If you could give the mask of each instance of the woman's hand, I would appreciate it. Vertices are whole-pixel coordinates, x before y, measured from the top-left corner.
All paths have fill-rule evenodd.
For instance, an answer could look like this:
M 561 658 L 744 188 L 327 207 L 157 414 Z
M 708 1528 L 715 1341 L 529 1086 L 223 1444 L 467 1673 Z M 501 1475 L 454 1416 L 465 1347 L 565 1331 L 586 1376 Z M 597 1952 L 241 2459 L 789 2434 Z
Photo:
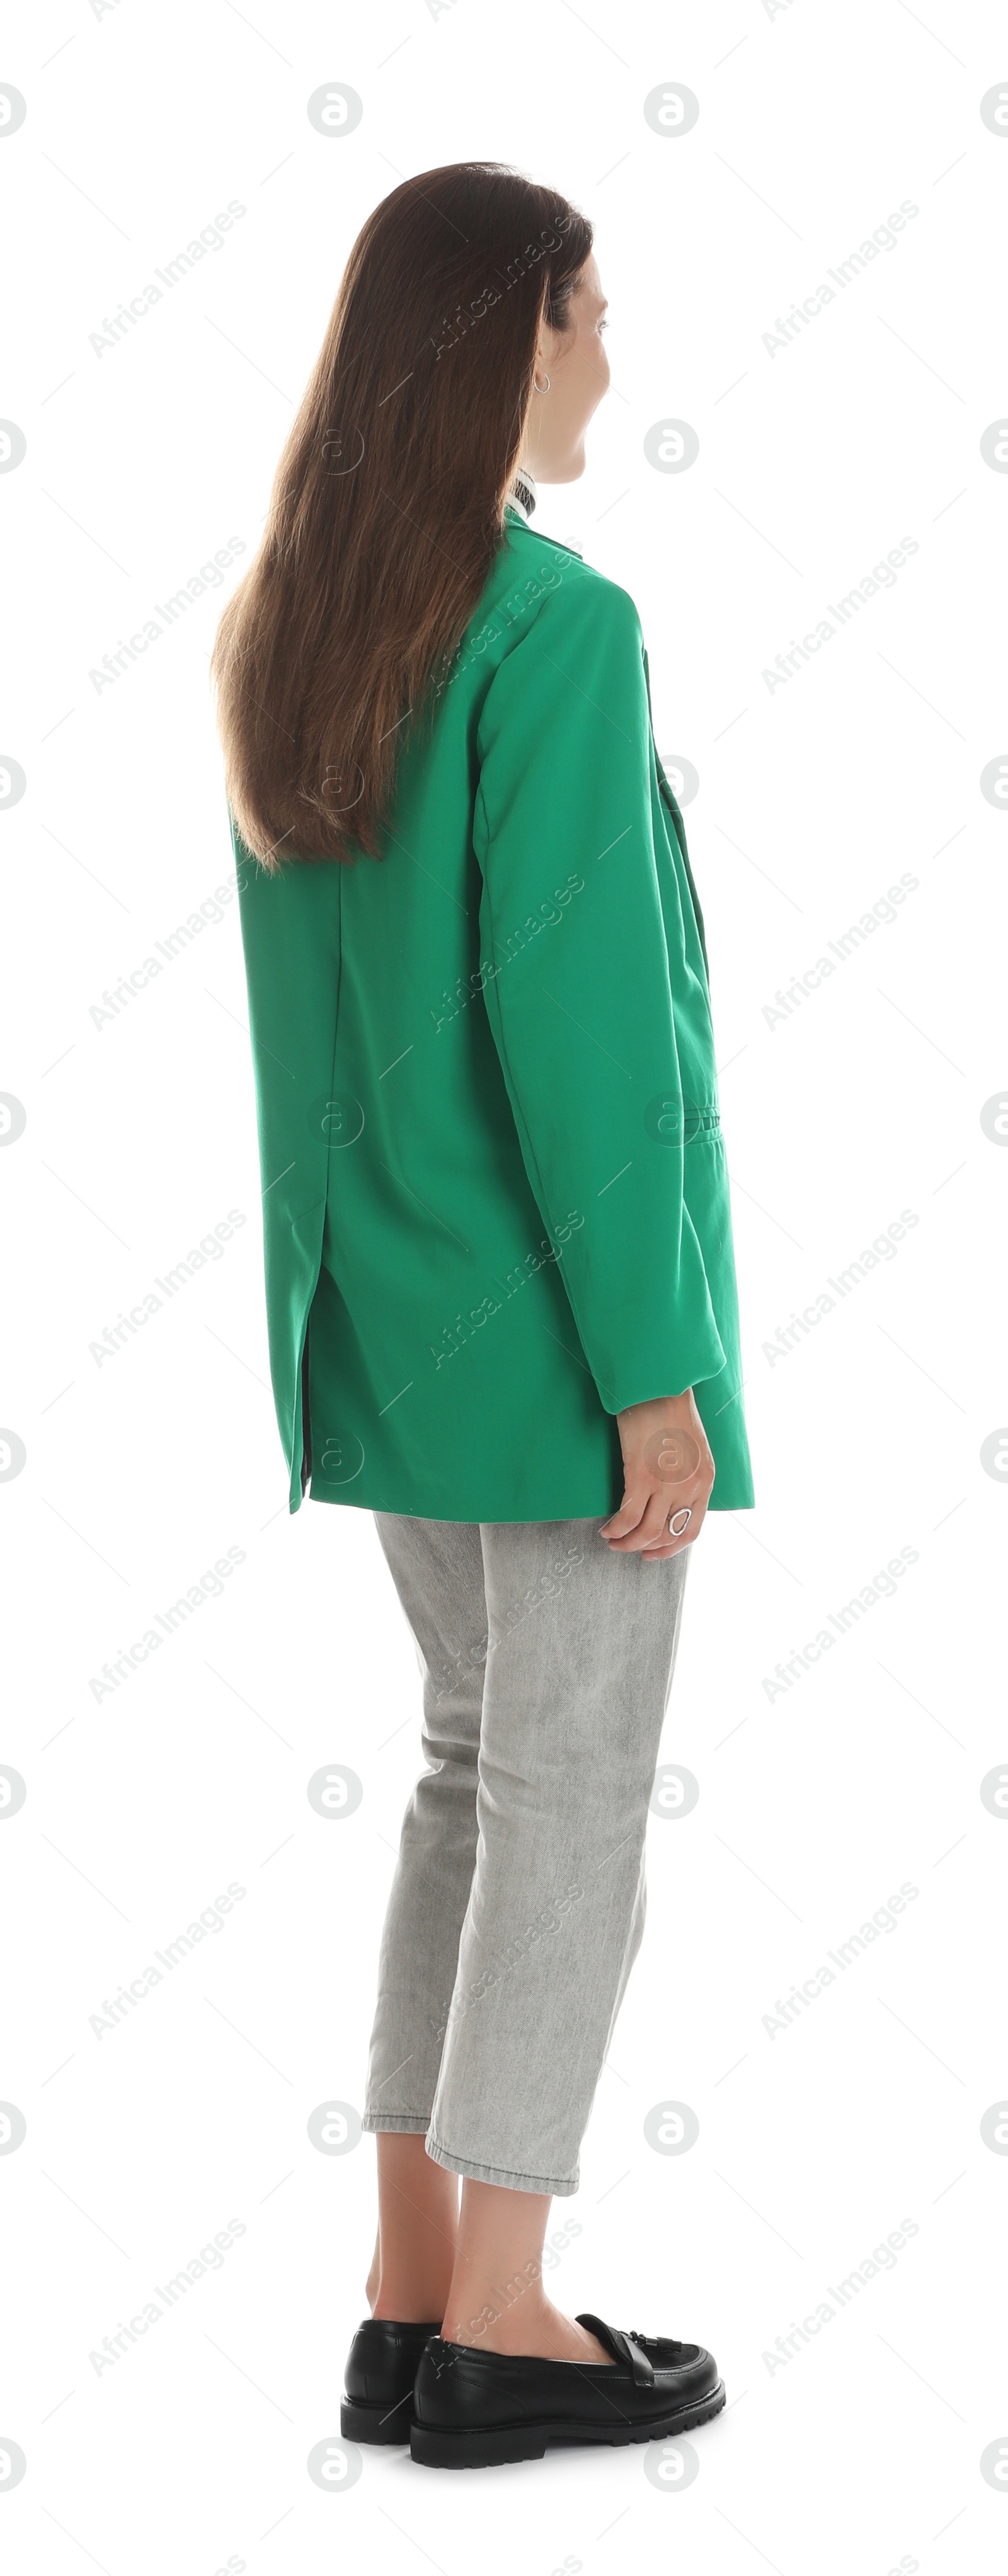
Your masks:
M 650 1400 L 627 1408 L 617 1416 L 624 1466 L 624 1497 L 620 1509 L 603 1527 L 600 1534 L 614 1551 L 639 1551 L 649 1561 L 670 1557 L 695 1541 L 703 1522 L 715 1476 L 714 1464 L 691 1388 L 676 1397 Z M 679 1536 L 669 1532 L 669 1519 L 688 1507 L 691 1516 Z

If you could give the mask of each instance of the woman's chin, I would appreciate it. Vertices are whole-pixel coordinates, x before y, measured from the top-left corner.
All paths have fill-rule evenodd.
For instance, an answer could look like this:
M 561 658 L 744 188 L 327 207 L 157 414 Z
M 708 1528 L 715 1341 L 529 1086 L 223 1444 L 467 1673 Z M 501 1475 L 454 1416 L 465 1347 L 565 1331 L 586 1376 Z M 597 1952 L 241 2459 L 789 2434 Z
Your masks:
M 583 438 L 569 455 L 552 466 L 549 471 L 542 469 L 537 473 L 536 480 L 545 484 L 565 485 L 580 479 L 586 470 L 586 457 Z

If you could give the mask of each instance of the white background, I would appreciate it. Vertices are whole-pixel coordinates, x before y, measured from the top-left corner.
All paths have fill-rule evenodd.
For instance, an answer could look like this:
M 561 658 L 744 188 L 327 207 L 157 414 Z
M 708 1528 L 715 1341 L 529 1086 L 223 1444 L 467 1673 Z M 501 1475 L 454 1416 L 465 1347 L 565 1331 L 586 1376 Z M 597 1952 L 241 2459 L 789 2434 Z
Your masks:
M 0 489 L 8 604 L 2 743 L 28 782 L 0 823 L 7 965 L 0 1087 L 25 1104 L 25 1134 L 0 1155 L 10 1247 L 0 1415 L 28 1453 L 2 1490 L 7 1690 L 0 1756 L 28 1786 L 4 1827 L 6 2000 L 0 2091 L 28 2128 L 0 2165 L 7 2293 L 0 2428 L 28 2463 L 0 2500 L 13 2568 L 310 2576 L 348 2548 L 368 2566 L 608 2571 L 626 2563 L 797 2576 L 1002 2566 L 1008 2503 L 979 2460 L 1008 2430 L 997 2312 L 1008 2166 L 979 2133 L 1008 2084 L 1004 2006 L 1004 1840 L 979 1784 L 1007 1753 L 994 1620 L 1008 1496 L 979 1453 L 1008 1415 L 1000 1320 L 1006 1156 L 979 1118 L 1004 1083 L 1005 818 L 979 777 L 1005 750 L 1002 537 L 1008 482 L 979 451 L 1005 400 L 1003 196 L 1008 150 L 979 107 L 1008 72 L 1001 12 L 939 0 L 683 6 L 400 0 L 335 12 L 297 0 L 46 0 L 10 13 L 0 74 L 28 103 L 0 150 L 10 307 L 1 408 L 28 442 Z M 256 547 L 274 469 L 359 224 L 399 177 L 463 157 L 501 157 L 568 192 L 590 215 L 611 315 L 612 394 L 592 424 L 584 482 L 543 494 L 541 522 L 634 593 L 649 649 L 659 749 L 699 772 L 686 826 L 706 919 L 734 1210 L 757 1511 L 711 1518 L 695 1556 L 664 1754 L 700 1781 L 691 1816 L 651 1822 L 649 1924 L 583 2150 L 578 2237 L 551 2283 L 562 2304 L 711 2345 L 727 2380 L 729 2409 L 696 2437 L 693 2483 L 652 2483 L 653 2445 L 452 2479 L 370 2452 L 353 2487 L 325 2493 L 307 2475 L 308 2451 L 332 2434 L 373 2236 L 373 2146 L 323 2156 L 305 2126 L 322 2102 L 360 2104 L 381 1914 L 419 1744 L 416 1661 L 366 1513 L 308 1507 L 291 1519 L 268 1382 L 253 1094 L 236 904 L 108 1023 L 91 1009 L 228 876 L 231 863 L 207 662 L 225 588 L 209 591 L 108 688 L 88 674 L 233 536 Z M 234 2216 L 247 2232 L 159 2325 L 99 2373 L 88 2356 Z M 101 2037 L 90 2019 L 233 1880 L 247 1891 L 224 1925 Z M 228 1582 L 147 1662 L 99 1699 L 90 1680 L 231 1547 L 244 1552 Z M 794 678 L 771 692 L 762 673 L 908 534 L 919 551 Z M 102 355 L 90 337 L 233 198 L 246 209 L 223 243 Z M 234 1207 L 246 1225 L 104 1365 L 89 1346 Z M 766 1007 L 907 870 L 919 881 L 898 914 L 776 1025 Z M 780 2032 L 763 2019 L 905 1881 L 918 1891 L 898 1922 Z M 874 262 L 773 356 L 763 337 L 906 198 L 919 212 Z M 771 1697 L 764 1681 L 903 1548 L 917 1559 L 817 1665 Z M 785 1357 L 764 1346 L 906 1208 L 919 1222 Z M 779 2368 L 764 2356 L 906 2218 L 919 2232 Z M 340 1823 L 312 1811 L 305 1784 L 328 1761 L 358 1772 L 363 1803 Z M 695 2110 L 700 2137 L 682 2158 L 649 2147 L 643 2119 L 666 2098 Z M 365 112 L 352 135 L 320 135 L 305 102 L 329 80 L 356 88 Z M 646 462 L 644 436 L 666 418 L 694 426 L 699 458 L 678 476 Z M 673 81 L 700 100 L 691 133 L 655 133 L 642 102 Z

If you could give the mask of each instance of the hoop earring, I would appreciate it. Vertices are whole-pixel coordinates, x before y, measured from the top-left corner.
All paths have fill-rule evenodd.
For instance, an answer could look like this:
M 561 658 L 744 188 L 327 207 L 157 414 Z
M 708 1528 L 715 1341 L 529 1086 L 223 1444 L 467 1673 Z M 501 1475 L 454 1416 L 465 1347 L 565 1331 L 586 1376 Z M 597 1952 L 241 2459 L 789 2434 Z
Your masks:
M 548 372 L 545 377 L 545 381 L 544 385 L 540 386 L 534 373 L 533 377 L 533 384 L 536 391 L 542 394 L 547 393 L 550 388 L 550 380 Z

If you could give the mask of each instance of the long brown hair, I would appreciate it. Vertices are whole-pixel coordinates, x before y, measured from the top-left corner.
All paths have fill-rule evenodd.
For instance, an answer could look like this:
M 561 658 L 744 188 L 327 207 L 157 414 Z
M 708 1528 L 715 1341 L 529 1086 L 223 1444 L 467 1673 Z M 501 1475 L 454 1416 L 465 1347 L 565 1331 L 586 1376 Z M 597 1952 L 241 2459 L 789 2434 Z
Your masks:
M 322 348 L 279 464 L 261 547 L 221 617 L 212 662 L 231 813 L 247 849 L 272 873 L 290 858 L 379 856 L 402 739 L 427 712 L 483 590 L 503 535 L 503 503 L 516 466 L 531 394 L 539 325 L 567 326 L 570 296 L 592 248 L 592 227 L 562 196 L 498 164 L 460 162 L 405 180 L 368 217 L 349 255 Z

